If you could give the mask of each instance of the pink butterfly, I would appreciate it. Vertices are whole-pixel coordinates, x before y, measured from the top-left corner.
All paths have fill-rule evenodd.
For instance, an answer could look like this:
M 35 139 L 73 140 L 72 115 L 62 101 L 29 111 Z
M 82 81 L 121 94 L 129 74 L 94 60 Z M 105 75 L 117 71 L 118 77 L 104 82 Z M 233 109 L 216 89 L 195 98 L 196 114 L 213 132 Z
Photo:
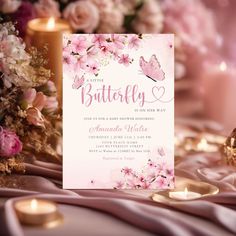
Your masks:
M 78 76 L 75 76 L 74 82 L 72 86 L 73 89 L 78 89 L 83 85 L 85 80 L 85 79 L 83 75 L 80 79 Z
M 150 59 L 149 62 L 145 61 L 145 59 L 141 55 L 139 62 L 141 68 L 144 75 L 151 79 L 155 82 L 159 80 L 164 80 L 165 78 L 165 74 L 163 70 L 162 71 L 161 66 L 158 60 L 157 59 L 156 55 L 153 54 Z

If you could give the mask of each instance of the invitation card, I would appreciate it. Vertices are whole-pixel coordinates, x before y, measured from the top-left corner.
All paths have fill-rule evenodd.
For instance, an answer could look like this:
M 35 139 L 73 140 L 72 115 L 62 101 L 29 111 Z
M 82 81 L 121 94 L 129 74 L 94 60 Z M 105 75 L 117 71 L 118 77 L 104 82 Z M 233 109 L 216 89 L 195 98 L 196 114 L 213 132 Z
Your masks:
M 63 188 L 72 189 L 164 189 L 173 188 L 174 184 L 174 36 L 170 34 L 73 34 L 63 36 Z

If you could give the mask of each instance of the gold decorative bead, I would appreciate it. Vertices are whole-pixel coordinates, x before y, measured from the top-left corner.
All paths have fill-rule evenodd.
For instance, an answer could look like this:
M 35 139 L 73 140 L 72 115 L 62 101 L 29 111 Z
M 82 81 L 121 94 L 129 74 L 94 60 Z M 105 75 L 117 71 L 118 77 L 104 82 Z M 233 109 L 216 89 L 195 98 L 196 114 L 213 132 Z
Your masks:
M 226 140 L 224 144 L 223 143 L 222 154 L 224 162 L 228 165 L 235 166 L 236 168 L 236 127 Z

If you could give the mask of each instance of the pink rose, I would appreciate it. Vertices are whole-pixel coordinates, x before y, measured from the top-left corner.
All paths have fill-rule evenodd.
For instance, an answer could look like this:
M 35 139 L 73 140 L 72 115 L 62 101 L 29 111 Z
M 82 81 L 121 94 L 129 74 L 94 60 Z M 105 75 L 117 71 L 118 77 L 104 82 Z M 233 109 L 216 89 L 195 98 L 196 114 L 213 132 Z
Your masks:
M 204 66 L 204 62 L 211 60 L 211 57 L 215 58 L 214 54 L 218 52 L 221 40 L 216 28 L 214 18 L 211 11 L 204 5 L 202 1 L 194 0 L 184 1 L 186 0 L 166 0 L 161 2 L 162 8 L 165 16 L 164 21 L 164 33 L 168 33 L 171 32 L 175 34 L 175 54 L 177 59 L 179 63 L 184 64 L 185 68 L 182 66 L 176 65 L 178 66 L 176 75 L 179 77 L 183 75 L 190 77 L 197 77 L 201 73 Z
M 34 4 L 35 10 L 38 17 L 52 17 L 59 18 L 61 15 L 59 8 L 59 4 L 56 1 L 52 0 L 40 0 Z
M 113 1 L 109 0 L 86 0 L 92 2 L 94 4 L 98 7 L 99 11 L 110 10 L 113 8 L 114 8 L 114 4 Z
M 0 12 L 1 12 L 5 14 L 13 13 L 14 12 L 18 9 L 21 4 L 21 0 L 0 0 Z
M 14 155 L 18 154 L 22 149 L 22 144 L 18 137 L 15 133 L 2 128 L 0 125 L 0 156 L 8 157 Z
M 133 23 L 133 25 L 132 25 L 136 33 L 160 33 L 163 27 L 163 15 L 159 4 L 158 1 L 154 0 L 147 0 L 149 1 L 145 1 L 143 6 L 142 7 L 139 11 L 136 18 Z
M 101 12 L 100 15 L 100 21 L 99 26 L 97 32 L 100 33 L 121 33 L 125 30 L 123 28 L 124 16 L 121 11 L 120 11 L 117 9 L 112 9 L 110 10 L 106 10 Z
M 44 118 L 42 114 L 39 110 L 40 109 L 38 109 L 34 107 L 29 107 L 31 108 L 28 108 L 26 112 L 27 115 L 27 119 L 28 123 L 33 125 L 41 127 L 45 127 L 44 124 Z
M 63 13 L 64 18 L 68 20 L 72 28 L 76 31 L 80 30 L 85 32 L 86 33 L 90 33 L 94 31 L 97 27 L 99 23 L 99 11 L 97 7 L 93 3 L 89 1 L 82 0 L 80 1 L 74 2 L 69 4 L 65 9 Z

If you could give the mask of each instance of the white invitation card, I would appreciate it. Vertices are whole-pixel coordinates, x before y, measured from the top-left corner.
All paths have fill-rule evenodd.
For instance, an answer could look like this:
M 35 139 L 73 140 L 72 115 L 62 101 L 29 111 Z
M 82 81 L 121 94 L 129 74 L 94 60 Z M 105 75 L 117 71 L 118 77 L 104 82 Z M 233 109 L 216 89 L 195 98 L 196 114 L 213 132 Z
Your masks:
M 174 36 L 170 34 L 74 34 L 63 36 L 63 188 L 72 189 L 164 189 L 173 188 L 174 184 Z

